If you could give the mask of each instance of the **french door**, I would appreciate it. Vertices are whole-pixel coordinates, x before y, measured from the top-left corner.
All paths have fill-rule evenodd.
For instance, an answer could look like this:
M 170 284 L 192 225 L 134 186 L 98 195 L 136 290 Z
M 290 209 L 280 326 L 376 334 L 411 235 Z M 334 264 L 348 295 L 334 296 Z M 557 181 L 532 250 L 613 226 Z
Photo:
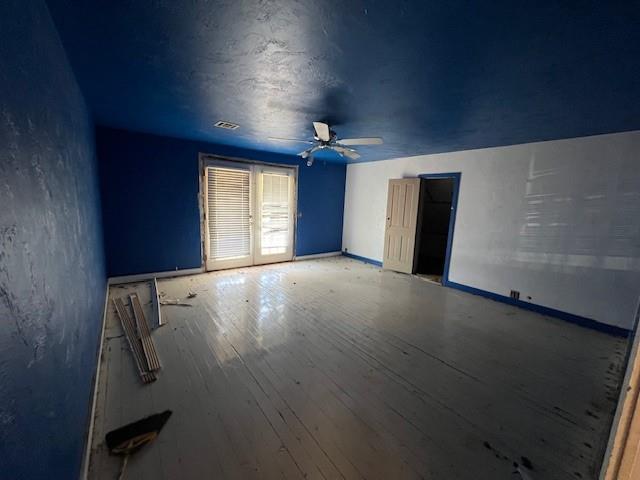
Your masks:
M 223 269 L 293 260 L 295 205 L 295 170 L 291 168 L 219 160 L 206 162 L 205 167 L 204 195 L 205 201 L 205 249 L 207 270 Z

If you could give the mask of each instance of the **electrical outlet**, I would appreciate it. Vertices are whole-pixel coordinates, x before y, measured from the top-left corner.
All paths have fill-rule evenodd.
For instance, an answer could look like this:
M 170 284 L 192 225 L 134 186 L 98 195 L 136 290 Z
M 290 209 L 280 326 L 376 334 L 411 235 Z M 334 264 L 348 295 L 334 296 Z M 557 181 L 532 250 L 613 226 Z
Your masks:
M 517 300 L 519 300 L 520 296 L 520 292 L 519 291 L 511 290 L 510 293 L 510 298 Z

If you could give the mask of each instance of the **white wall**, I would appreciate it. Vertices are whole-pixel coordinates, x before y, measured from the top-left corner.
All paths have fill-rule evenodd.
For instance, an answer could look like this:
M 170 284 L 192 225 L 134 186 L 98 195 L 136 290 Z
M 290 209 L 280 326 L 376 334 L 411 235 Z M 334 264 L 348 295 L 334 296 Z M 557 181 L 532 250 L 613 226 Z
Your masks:
M 511 289 L 520 291 L 522 300 L 625 328 L 632 328 L 634 312 L 640 293 L 640 131 L 458 152 L 420 156 L 349 165 L 347 169 L 343 245 L 350 253 L 382 261 L 388 179 L 415 176 L 419 174 L 453 172 L 462 172 L 449 278 L 453 282 L 508 296 Z

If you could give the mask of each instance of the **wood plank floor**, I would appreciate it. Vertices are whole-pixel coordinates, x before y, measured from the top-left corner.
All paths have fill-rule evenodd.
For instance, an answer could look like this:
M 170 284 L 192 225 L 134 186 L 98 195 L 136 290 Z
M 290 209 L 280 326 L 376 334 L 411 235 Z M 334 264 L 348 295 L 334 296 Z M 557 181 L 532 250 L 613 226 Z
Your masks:
M 162 367 L 154 384 L 142 385 L 110 301 L 99 384 L 90 478 L 115 479 L 120 460 L 107 454 L 103 434 L 121 425 L 168 408 L 174 412 L 157 441 L 131 457 L 125 479 L 406 479 L 514 479 L 514 462 L 531 466 L 532 479 L 596 479 L 614 408 L 627 341 L 414 278 L 340 257 L 218 272 L 159 281 L 159 289 L 166 299 L 185 298 L 189 291 L 197 293 L 188 306 L 163 305 L 162 312 L 166 325 L 152 332 Z M 152 316 L 148 283 L 111 287 L 111 299 L 137 291 L 148 319 Z

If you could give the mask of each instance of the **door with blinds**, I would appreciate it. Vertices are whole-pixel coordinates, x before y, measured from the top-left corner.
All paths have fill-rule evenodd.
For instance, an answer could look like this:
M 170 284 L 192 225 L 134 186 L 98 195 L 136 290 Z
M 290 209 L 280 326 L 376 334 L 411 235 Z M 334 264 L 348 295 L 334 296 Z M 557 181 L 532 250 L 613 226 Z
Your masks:
M 295 169 L 226 161 L 210 161 L 205 164 L 204 174 L 205 224 L 205 249 L 207 270 L 213 270 L 292 260 L 293 256 L 294 222 L 295 209 L 294 198 Z
M 256 225 L 254 260 L 255 264 L 271 263 L 292 260 L 293 256 L 294 209 L 293 204 L 293 170 L 288 168 L 277 168 L 266 166 L 256 166 Z
M 234 164 L 230 162 L 220 162 L 207 167 L 205 171 L 205 197 L 206 201 L 205 216 L 205 221 L 207 229 L 205 241 L 207 270 L 247 266 L 253 264 L 253 237 L 252 233 L 253 213 L 253 194 L 251 165 Z

